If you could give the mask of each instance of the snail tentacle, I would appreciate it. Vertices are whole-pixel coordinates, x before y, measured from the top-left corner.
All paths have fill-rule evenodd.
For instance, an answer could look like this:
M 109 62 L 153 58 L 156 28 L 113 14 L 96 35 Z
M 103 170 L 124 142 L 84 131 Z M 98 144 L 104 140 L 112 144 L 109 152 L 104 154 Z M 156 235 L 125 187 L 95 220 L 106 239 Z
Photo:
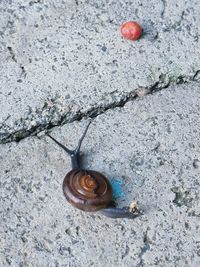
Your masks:
M 47 132 L 47 136 L 51 138 L 55 143 L 65 150 L 70 157 L 71 159 L 72 168 L 73 170 L 76 169 L 80 169 L 79 159 L 80 155 L 80 150 L 82 142 L 86 135 L 88 129 L 91 122 L 92 121 L 90 121 L 87 126 L 83 134 L 79 140 L 78 143 L 77 147 L 73 150 L 68 149 L 67 147 L 62 144 L 49 134 Z
M 74 151 L 69 149 L 58 141 L 53 137 L 49 134 L 47 132 L 47 136 L 51 138 L 55 143 L 64 149 L 67 153 L 67 154 L 71 156 L 71 155 Z
M 76 154 L 79 154 L 82 143 L 85 137 L 89 127 L 91 123 L 91 122 L 90 120 L 84 132 L 78 142 L 78 144 L 75 150 L 74 150 Z

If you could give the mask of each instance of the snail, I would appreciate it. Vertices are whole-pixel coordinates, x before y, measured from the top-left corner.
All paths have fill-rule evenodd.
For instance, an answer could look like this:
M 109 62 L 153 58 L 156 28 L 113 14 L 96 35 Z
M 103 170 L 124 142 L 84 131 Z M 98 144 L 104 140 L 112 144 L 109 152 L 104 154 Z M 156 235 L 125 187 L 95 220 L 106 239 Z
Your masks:
M 112 187 L 110 182 L 104 175 L 97 171 L 92 170 L 88 170 L 81 168 L 80 163 L 80 150 L 82 142 L 85 137 L 91 121 L 90 121 L 87 126 L 83 134 L 79 140 L 77 147 L 73 150 L 68 149 L 67 147 L 62 144 L 49 134 L 46 135 L 51 138 L 55 143 L 65 150 L 70 157 L 71 158 L 72 170 L 67 173 L 64 179 L 63 184 L 63 191 L 66 198 L 70 204 L 79 209 L 84 211 L 91 212 L 99 212 L 104 215 L 108 217 L 115 218 L 128 218 L 133 219 L 142 213 L 137 209 L 137 205 L 133 202 L 130 207 L 117 208 L 116 204 L 113 200 L 112 195 Z

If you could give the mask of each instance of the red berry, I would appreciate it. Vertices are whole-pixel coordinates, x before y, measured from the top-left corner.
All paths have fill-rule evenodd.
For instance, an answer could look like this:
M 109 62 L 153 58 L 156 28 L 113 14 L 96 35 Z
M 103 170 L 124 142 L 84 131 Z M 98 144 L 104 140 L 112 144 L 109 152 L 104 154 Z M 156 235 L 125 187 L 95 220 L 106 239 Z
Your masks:
M 142 29 L 140 25 L 135 21 L 130 21 L 123 23 L 121 27 L 121 33 L 124 38 L 131 40 L 136 40 L 140 38 L 138 37 L 140 37 L 142 33 Z

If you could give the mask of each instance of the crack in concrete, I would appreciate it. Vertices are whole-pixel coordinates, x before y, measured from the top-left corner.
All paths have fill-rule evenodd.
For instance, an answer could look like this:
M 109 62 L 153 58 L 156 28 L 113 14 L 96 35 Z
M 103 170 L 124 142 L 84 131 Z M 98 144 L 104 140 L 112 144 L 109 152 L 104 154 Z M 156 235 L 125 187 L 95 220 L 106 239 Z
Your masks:
M 67 123 L 70 123 L 76 121 L 81 121 L 82 119 L 93 118 L 97 117 L 99 115 L 104 113 L 108 110 L 114 109 L 118 107 L 122 108 L 127 102 L 132 101 L 137 98 L 143 96 L 157 92 L 172 85 L 176 85 L 180 84 L 187 83 L 194 81 L 198 81 L 199 79 L 200 70 L 197 70 L 192 77 L 177 76 L 176 79 L 167 80 L 165 75 L 160 75 L 159 80 L 150 87 L 143 88 L 139 88 L 128 93 L 126 93 L 118 99 L 112 101 L 112 103 L 97 105 L 88 109 L 85 113 L 79 110 L 74 114 L 67 114 L 69 113 L 61 114 L 57 120 L 53 122 L 51 117 L 48 121 L 42 123 L 38 123 L 35 125 L 33 125 L 28 129 L 22 125 L 20 130 L 12 130 L 2 122 L 0 126 L 1 130 L 3 127 L 8 128 L 7 132 L 0 132 L 0 144 L 3 144 L 13 142 L 13 141 L 18 142 L 23 139 L 30 136 L 34 136 L 41 132 L 45 130 L 50 130 L 57 126 L 61 126 Z M 23 124 L 23 119 L 21 119 L 19 123 Z M 41 109 L 43 110 L 45 106 Z

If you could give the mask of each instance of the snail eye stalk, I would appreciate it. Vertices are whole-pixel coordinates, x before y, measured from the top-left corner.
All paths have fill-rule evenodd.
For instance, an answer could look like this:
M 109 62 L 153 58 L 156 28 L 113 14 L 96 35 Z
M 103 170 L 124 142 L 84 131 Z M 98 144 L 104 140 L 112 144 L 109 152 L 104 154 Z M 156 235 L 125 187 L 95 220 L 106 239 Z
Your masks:
M 78 143 L 77 147 L 73 150 L 71 150 L 62 144 L 49 134 L 46 135 L 50 138 L 59 146 L 70 156 L 72 165 L 72 169 L 80 169 L 79 159 L 80 155 L 80 149 L 83 141 L 85 137 L 89 127 L 91 123 L 91 121 L 90 121 L 87 126 L 84 132 L 78 142 Z

